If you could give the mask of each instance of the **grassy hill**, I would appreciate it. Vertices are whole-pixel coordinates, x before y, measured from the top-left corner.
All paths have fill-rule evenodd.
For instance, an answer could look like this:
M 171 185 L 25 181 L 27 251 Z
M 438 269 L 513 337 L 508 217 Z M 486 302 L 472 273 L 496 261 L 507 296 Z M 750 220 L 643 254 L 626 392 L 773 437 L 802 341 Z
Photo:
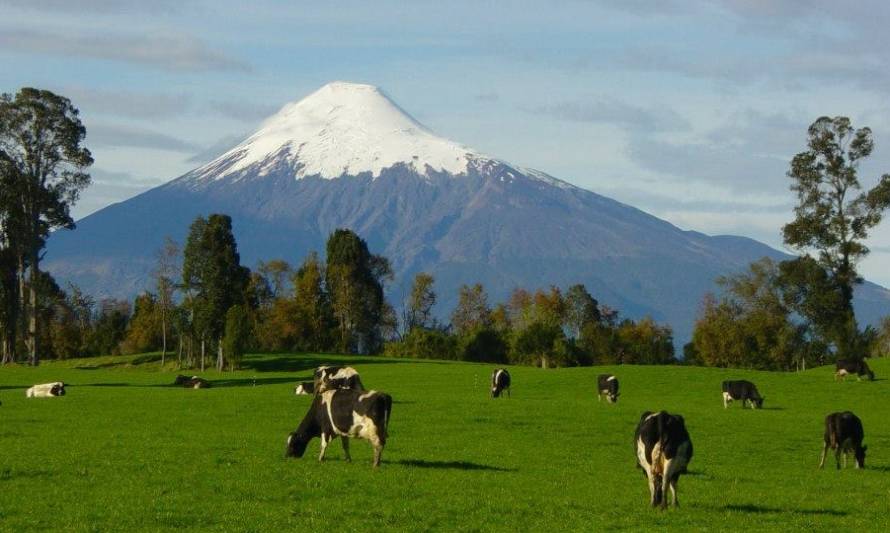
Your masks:
M 512 399 L 490 400 L 486 391 L 491 365 L 352 357 L 271 355 L 249 357 L 246 370 L 223 374 L 204 372 L 215 386 L 207 390 L 186 390 L 170 386 L 176 371 L 161 369 L 153 356 L 102 358 L 43 364 L 40 368 L 0 367 L 0 529 L 129 530 L 196 529 L 258 531 L 313 529 L 571 530 L 633 529 L 784 530 L 887 530 L 890 468 L 890 360 L 873 361 L 877 381 L 835 383 L 828 367 L 792 374 L 677 367 L 603 367 L 548 370 L 514 367 Z M 294 383 L 308 378 L 313 367 L 323 362 L 350 363 L 358 368 L 367 386 L 392 393 L 395 402 L 383 467 L 376 471 L 370 467 L 371 451 L 366 442 L 353 442 L 353 464 L 343 462 L 339 443 L 332 444 L 326 464 L 317 463 L 318 440 L 313 442 L 303 460 L 284 460 L 285 439 L 306 412 L 311 398 L 292 395 Z M 649 508 L 646 480 L 634 466 L 633 432 L 641 411 L 661 408 L 684 415 L 696 450 L 689 472 L 679 483 L 680 509 L 663 512 Z M 851 409 L 863 419 L 869 451 L 865 470 L 817 470 L 824 416 L 830 411 Z M 731 378 L 751 378 L 767 400 L 762 411 L 722 408 L 719 382 Z M 606 370 L 618 374 L 623 393 L 617 406 L 596 402 L 595 375 Z M 24 389 L 31 384 L 59 380 L 69 383 L 68 396 L 56 399 L 25 399 Z

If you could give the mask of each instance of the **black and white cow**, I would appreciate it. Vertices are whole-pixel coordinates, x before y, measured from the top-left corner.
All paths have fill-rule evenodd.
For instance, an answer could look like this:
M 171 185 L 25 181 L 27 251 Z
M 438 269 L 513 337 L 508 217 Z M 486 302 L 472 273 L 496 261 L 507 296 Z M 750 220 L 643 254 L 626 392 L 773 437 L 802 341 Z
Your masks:
M 752 382 L 745 380 L 730 380 L 722 382 L 722 393 L 724 408 L 727 408 L 729 403 L 734 400 L 741 401 L 743 409 L 747 403 L 750 403 L 752 409 L 758 409 L 762 408 L 764 399 L 759 393 L 756 387 Z
M 52 382 L 50 383 L 34 385 L 26 390 L 26 397 L 31 398 L 45 398 L 63 396 L 66 394 L 64 382 Z
M 316 394 L 320 394 L 329 390 L 342 389 L 361 391 L 365 390 L 359 374 L 354 368 L 347 366 L 343 367 L 339 366 L 319 366 L 314 373 L 314 389 Z
M 192 376 L 178 375 L 174 381 L 174 385 L 182 386 L 185 388 L 201 389 L 210 387 L 210 383 L 206 380 L 200 377 L 196 376 Z
M 635 448 L 638 464 L 644 471 L 649 483 L 651 506 L 667 507 L 666 485 L 671 488 L 673 506 L 678 506 L 677 483 L 680 475 L 687 472 L 687 466 L 693 455 L 693 446 L 682 416 L 669 414 L 663 410 L 656 413 L 648 412 L 643 413 L 635 433 Z
M 506 369 L 498 368 L 493 371 L 491 378 L 491 398 L 498 398 L 502 392 L 506 391 L 509 398 L 510 394 L 511 378 L 509 373 Z
M 300 382 L 295 388 L 295 395 L 310 395 L 314 394 L 315 389 L 314 382 Z
M 334 438 L 340 436 L 346 461 L 351 461 L 349 450 L 349 438 L 361 438 L 370 442 L 374 450 L 373 467 L 379 467 L 383 449 L 386 443 L 388 425 L 393 400 L 389 394 L 373 391 L 360 391 L 348 389 L 335 389 L 322 392 L 315 396 L 308 412 L 296 430 L 290 434 L 287 440 L 286 457 L 302 457 L 310 440 L 318 436 L 321 441 L 319 461 L 323 461 L 327 447 Z
M 864 359 L 838 359 L 836 362 L 836 369 L 835 378 L 836 380 L 840 379 L 845 380 L 847 375 L 853 374 L 857 376 L 857 379 L 861 381 L 862 376 L 868 376 L 869 380 L 874 380 L 874 374 L 869 367 L 867 363 Z
M 821 456 L 819 467 L 823 469 L 827 451 L 830 448 L 835 450 L 837 469 L 841 468 L 840 457 L 843 453 L 845 469 L 847 465 L 847 457 L 849 453 L 853 453 L 856 461 L 856 468 L 864 468 L 867 446 L 861 445 L 864 437 L 864 432 L 861 420 L 851 412 L 836 412 L 828 415 L 825 420 L 824 444 Z
M 619 393 L 619 384 L 618 380 L 614 375 L 608 374 L 600 374 L 598 377 L 598 400 L 601 401 L 604 395 L 609 403 L 614 403 L 618 401 Z

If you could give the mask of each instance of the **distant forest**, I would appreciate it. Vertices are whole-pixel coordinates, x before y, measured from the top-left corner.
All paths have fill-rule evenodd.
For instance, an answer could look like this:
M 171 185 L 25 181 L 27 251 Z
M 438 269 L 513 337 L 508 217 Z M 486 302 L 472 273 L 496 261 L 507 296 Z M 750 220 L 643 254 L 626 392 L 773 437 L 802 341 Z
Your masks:
M 388 258 L 372 253 L 364 240 L 347 228 L 330 234 L 323 256 L 311 252 L 298 267 L 278 259 L 260 263 L 253 271 L 241 264 L 230 218 L 221 213 L 195 219 L 183 246 L 170 240 L 158 251 L 151 289 L 133 301 L 96 300 L 71 284 L 63 289 L 40 265 L 46 241 L 52 231 L 76 228 L 69 211 L 90 181 L 91 154 L 84 144 L 87 132 L 70 100 L 48 91 L 26 88 L 0 96 L 0 352 L 3 364 L 124 353 L 161 352 L 162 364 L 175 360 L 180 368 L 236 368 L 244 352 L 296 351 L 354 353 L 558 367 L 600 364 L 685 364 L 787 370 L 828 362 L 837 357 L 860 358 L 890 353 L 890 317 L 877 328 L 859 329 L 852 305 L 853 286 L 862 282 L 855 266 L 870 252 L 863 242 L 890 204 L 890 174 L 885 174 L 872 189 L 863 191 L 857 176 L 859 162 L 870 155 L 874 146 L 869 128 L 854 129 L 846 117 L 820 117 L 808 129 L 807 149 L 793 157 L 787 177 L 798 201 L 793 220 L 782 228 L 786 245 L 801 252 L 798 258 L 778 263 L 766 259 L 753 263 L 748 271 L 719 279 L 720 292 L 705 297 L 691 340 L 680 359 L 675 355 L 671 328 L 648 319 L 632 320 L 596 300 L 583 285 L 515 289 L 506 302 L 491 303 L 482 284 L 464 285 L 447 324 L 432 312 L 438 298 L 432 275 L 417 273 L 408 297 L 395 305 L 385 299 L 385 286 L 393 277 Z

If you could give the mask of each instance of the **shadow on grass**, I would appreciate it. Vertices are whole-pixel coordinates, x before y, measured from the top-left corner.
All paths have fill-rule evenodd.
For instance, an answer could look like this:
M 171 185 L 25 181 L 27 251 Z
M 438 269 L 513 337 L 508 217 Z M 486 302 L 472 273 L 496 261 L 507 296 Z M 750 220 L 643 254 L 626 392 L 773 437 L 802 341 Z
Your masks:
M 380 357 L 372 359 L 365 357 L 353 360 L 343 358 L 339 355 L 335 360 L 316 355 L 309 357 L 293 355 L 282 355 L 271 357 L 245 358 L 240 364 L 241 370 L 254 370 L 260 372 L 301 372 L 311 370 L 323 365 L 336 366 L 364 366 L 372 364 L 390 364 L 405 363 L 410 361 Z
M 399 465 L 420 468 L 445 469 L 450 469 L 474 471 L 485 471 L 514 472 L 518 469 L 506 468 L 463 461 L 437 461 L 415 460 L 400 460 L 393 463 Z
M 723 510 L 758 514 L 781 513 L 794 513 L 808 515 L 841 516 L 846 516 L 848 512 L 829 509 L 783 509 L 757 505 L 751 504 L 730 504 L 722 507 Z
M 866 465 L 865 470 L 872 470 L 882 472 L 890 472 L 890 466 L 870 466 Z
M 783 407 L 779 407 L 774 406 L 770 407 L 763 407 L 762 410 L 773 411 L 782 411 L 787 410 Z
M 124 358 L 120 360 L 115 360 L 104 363 L 98 363 L 90 365 L 84 365 L 73 367 L 77 370 L 97 370 L 117 367 L 132 366 L 136 366 L 149 363 L 160 362 L 161 358 L 161 354 L 145 354 L 130 358 Z
M 207 380 L 210 384 L 210 388 L 239 387 L 245 387 L 269 385 L 288 383 L 297 384 L 297 379 L 290 377 L 267 377 L 265 378 L 238 378 L 211 380 Z M 173 385 L 168 385 L 172 387 L 182 388 L 182 385 Z
M 126 387 L 133 386 L 129 383 L 114 382 L 110 383 L 93 383 L 79 384 L 75 387 Z M 66 388 L 67 387 L 71 386 L 66 384 Z

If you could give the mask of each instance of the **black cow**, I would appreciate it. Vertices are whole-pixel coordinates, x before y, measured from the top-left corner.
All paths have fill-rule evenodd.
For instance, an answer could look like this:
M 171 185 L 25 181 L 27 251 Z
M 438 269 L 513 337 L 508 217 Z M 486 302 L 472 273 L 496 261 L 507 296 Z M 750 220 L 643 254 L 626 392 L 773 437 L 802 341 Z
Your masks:
M 841 468 L 840 455 L 844 455 L 844 467 L 847 467 L 847 455 L 852 452 L 856 461 L 856 468 L 864 468 L 867 446 L 862 445 L 864 432 L 861 420 L 850 411 L 836 412 L 828 415 L 825 420 L 824 444 L 820 461 L 819 467 L 823 469 L 828 447 L 835 450 L 837 469 Z
M 862 376 L 868 376 L 869 380 L 874 380 L 874 374 L 869 367 L 867 363 L 864 359 L 838 359 L 836 362 L 836 369 L 835 378 L 836 380 L 840 379 L 844 380 L 848 374 L 853 374 L 857 375 L 857 379 L 861 381 Z
M 365 390 L 358 372 L 353 367 L 329 366 L 319 366 L 314 373 L 314 389 L 316 394 L 320 394 L 329 390 L 342 389 L 361 391 Z
M 496 398 L 500 396 L 502 392 L 506 391 L 509 398 L 510 394 L 511 378 L 509 373 L 506 369 L 498 368 L 493 371 L 491 378 L 491 397 Z
M 752 382 L 745 380 L 731 380 L 722 382 L 722 396 L 725 409 L 734 400 L 740 400 L 744 409 L 746 402 L 750 403 L 752 409 L 758 409 L 762 408 L 764 399 L 759 393 L 756 387 Z
M 667 504 L 665 483 L 671 488 L 673 506 L 678 506 L 677 483 L 680 475 L 687 472 L 687 466 L 693 455 L 693 446 L 682 416 L 661 411 L 656 413 L 643 412 L 635 434 L 635 448 L 638 464 L 644 471 L 649 483 L 651 505 L 665 508 Z
M 389 394 L 373 391 L 359 391 L 348 389 L 336 389 L 324 392 L 315 396 L 308 412 L 296 430 L 289 435 L 285 455 L 289 457 L 302 457 L 310 440 L 320 436 L 321 442 L 319 461 L 323 461 L 327 447 L 333 439 L 340 436 L 346 461 L 351 461 L 348 438 L 361 438 L 370 442 L 374 450 L 373 467 L 379 467 L 382 451 L 386 443 L 388 424 L 391 412 L 392 398 Z
M 598 377 L 598 400 L 601 401 L 604 395 L 609 403 L 613 403 L 617 402 L 619 394 L 619 383 L 616 377 L 610 374 L 600 374 Z
M 182 386 L 185 388 L 191 388 L 195 389 L 208 388 L 211 384 L 206 380 L 197 376 L 192 376 L 178 375 L 174 381 L 174 385 Z
M 315 389 L 314 382 L 301 382 L 296 386 L 294 391 L 296 395 L 310 395 L 314 394 Z

